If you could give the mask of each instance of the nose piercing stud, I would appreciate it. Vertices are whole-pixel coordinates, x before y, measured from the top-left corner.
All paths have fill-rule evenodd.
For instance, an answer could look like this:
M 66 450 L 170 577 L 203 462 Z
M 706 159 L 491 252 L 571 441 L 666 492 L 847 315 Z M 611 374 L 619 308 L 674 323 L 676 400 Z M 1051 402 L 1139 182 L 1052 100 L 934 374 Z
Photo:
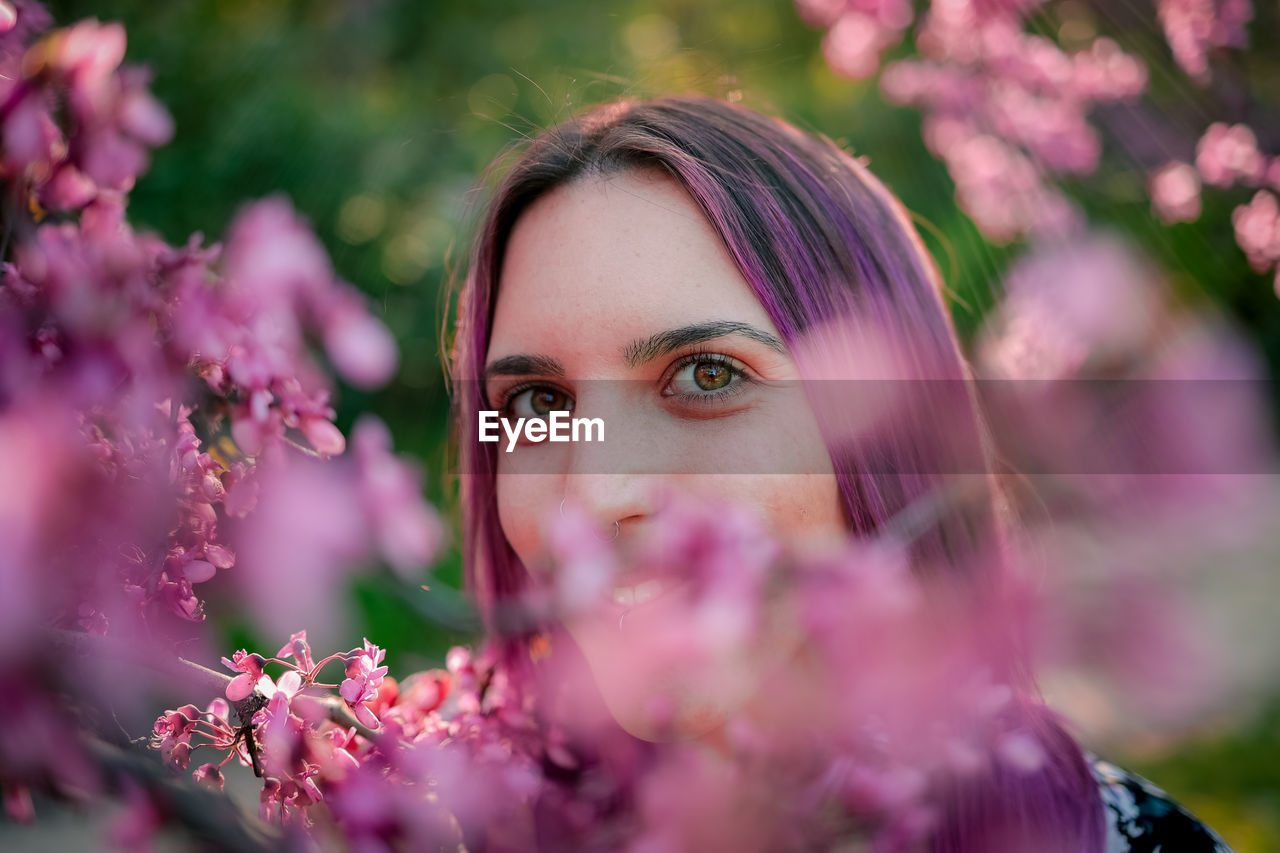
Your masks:
M 612 535 L 607 538 L 601 538 L 601 541 L 607 541 L 611 542 L 617 539 L 620 534 L 620 522 L 616 519 L 613 523 L 613 530 Z M 559 515 L 564 518 L 564 508 L 567 497 L 562 499 L 559 506 Z

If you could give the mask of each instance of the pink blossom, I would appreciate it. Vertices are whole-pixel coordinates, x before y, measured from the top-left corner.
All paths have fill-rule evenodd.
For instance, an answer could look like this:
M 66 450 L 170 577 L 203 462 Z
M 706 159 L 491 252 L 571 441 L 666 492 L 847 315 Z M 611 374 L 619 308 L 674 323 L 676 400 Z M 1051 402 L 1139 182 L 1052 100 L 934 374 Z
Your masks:
M 1226 47 L 1243 48 L 1247 42 L 1245 27 L 1253 16 L 1251 0 L 1160 0 L 1156 4 L 1157 15 L 1175 59 L 1187 74 L 1203 86 L 1210 78 L 1206 54 L 1213 48 Z
M 859 79 L 871 76 L 879 70 L 881 52 L 899 41 L 901 37 L 901 31 L 883 26 L 872 17 L 856 12 L 849 12 L 839 18 L 824 37 L 822 46 L 824 56 L 834 72 L 852 79 Z
M 315 293 L 324 291 L 332 282 L 332 272 L 324 249 L 285 199 L 276 197 L 247 206 L 238 213 L 230 228 L 224 256 L 224 275 L 238 291 L 257 300 L 262 307 L 271 310 L 288 305 L 291 300 L 307 300 Z
M 368 704 L 376 699 L 378 692 L 388 668 L 380 665 L 385 656 L 385 652 L 365 639 L 363 649 L 354 651 L 348 655 L 346 667 L 346 677 L 340 686 L 340 693 L 361 723 L 372 729 L 380 728 L 378 718 L 368 709 Z
M 360 511 L 351 468 L 290 453 L 258 458 L 253 475 L 256 485 L 255 506 L 238 527 L 236 540 L 237 568 L 233 579 L 242 591 L 247 612 L 263 626 L 282 634 L 300 623 L 316 621 L 336 635 L 340 630 L 342 615 L 339 598 L 343 579 L 370 554 L 370 533 Z
M 1258 149 L 1255 135 L 1251 128 L 1243 124 L 1229 125 L 1218 121 L 1210 125 L 1197 143 L 1196 152 L 1196 167 L 1207 184 L 1228 188 L 1238 181 L 1255 186 L 1265 173 L 1267 163 Z
M 1143 348 L 1160 319 L 1160 283 L 1154 272 L 1128 244 L 1100 233 L 1065 245 L 1045 244 L 1019 259 L 1009 270 L 1002 286 L 1007 296 L 980 344 L 981 362 L 990 375 L 1019 379 L 1072 378 L 1090 357 L 1106 362 Z
M 1152 200 L 1153 213 L 1167 223 L 1194 221 L 1201 214 L 1200 179 L 1195 169 L 1188 164 L 1176 161 L 1166 164 L 1148 178 L 1148 193 Z
M 188 703 L 174 711 L 169 711 L 157 718 L 153 727 L 153 738 L 166 761 L 181 769 L 188 768 L 192 746 L 191 739 L 201 715 L 198 709 Z
M 1266 190 L 1259 190 L 1248 204 L 1237 207 L 1232 214 L 1232 223 L 1235 229 L 1236 241 L 1247 256 L 1251 265 L 1259 272 L 1264 272 L 1275 266 L 1280 259 L 1280 207 L 1274 194 Z
M 284 659 L 294 658 L 304 673 L 311 673 L 315 666 L 310 647 L 307 641 L 305 629 L 291 635 L 288 642 L 277 652 L 277 657 Z
M 392 455 L 390 432 L 382 422 L 366 415 L 356 425 L 353 432 L 354 451 L 359 470 L 359 495 L 365 514 L 371 524 L 377 549 L 390 566 L 405 577 L 429 564 L 438 552 L 444 537 L 443 525 L 438 516 L 423 500 L 419 477 L 410 464 Z
M 193 772 L 193 778 L 196 782 L 213 790 L 220 791 L 224 790 L 224 778 L 218 765 L 210 762 L 202 765 Z
M 361 307 L 342 305 L 331 310 L 324 323 L 324 339 L 327 353 L 340 374 L 357 386 L 368 388 L 380 386 L 392 377 L 397 363 L 396 344 L 385 326 L 371 316 Z
M 264 658 L 256 654 L 251 654 L 242 649 L 234 653 L 233 658 L 229 660 L 224 657 L 220 660 L 227 668 L 239 673 L 228 685 L 225 692 L 226 698 L 233 702 L 239 701 L 250 695 L 259 681 L 263 676 L 263 666 L 266 662 Z
M 4 147 L 4 161 L 7 168 L 19 172 L 34 164 L 52 160 L 53 147 L 60 139 L 60 134 L 56 126 L 49 117 L 50 106 L 42 92 L 35 91 L 22 98 L 8 113 L 3 123 Z

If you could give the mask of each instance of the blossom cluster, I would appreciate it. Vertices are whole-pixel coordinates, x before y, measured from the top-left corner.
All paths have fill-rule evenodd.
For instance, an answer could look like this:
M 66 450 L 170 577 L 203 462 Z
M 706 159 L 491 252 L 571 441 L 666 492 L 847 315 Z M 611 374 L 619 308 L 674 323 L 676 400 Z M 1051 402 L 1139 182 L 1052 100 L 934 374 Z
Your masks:
M 335 573 L 378 558 L 407 573 L 430 564 L 441 540 L 440 521 L 423 500 L 415 469 L 393 455 L 387 430 L 371 419 L 357 425 L 352 453 L 335 423 L 329 367 L 354 386 L 373 387 L 391 378 L 397 358 L 393 339 L 356 289 L 338 278 L 318 240 L 286 200 L 275 198 L 248 205 L 237 215 L 224 242 L 207 246 L 199 233 L 179 247 L 131 226 L 126 216 L 129 192 L 155 149 L 173 134 L 170 116 L 149 93 L 147 70 L 124 65 L 124 28 L 91 20 L 58 30 L 39 3 L 0 3 L 0 170 L 3 210 L 0 268 L 0 456 L 6 459 L 6 499 L 0 500 L 4 628 L 0 633 L 0 673 L 28 688 L 33 709 L 49 700 L 23 672 L 40 653 L 48 628 L 105 634 L 147 649 L 183 624 L 205 618 L 199 587 L 234 568 L 259 569 L 274 537 L 265 530 L 258 499 L 289 477 L 307 476 L 314 501 L 327 497 L 333 513 L 349 518 Z M 52 755 L 8 776 L 13 786 L 78 764 Z M 8 767 L 29 733 L 0 739 L 0 759 Z M 56 730 L 63 713 L 54 711 L 47 726 Z M 337 456 L 334 464 L 316 469 L 319 459 Z
M 1175 59 L 1188 76 L 1202 85 L 1209 80 L 1208 52 L 1218 48 L 1244 48 L 1247 44 L 1246 26 L 1253 16 L 1252 0 L 1165 0 L 1157 4 L 1157 15 Z
M 461 834 L 479 832 L 479 812 L 508 809 L 526 801 L 538 771 L 534 757 L 540 754 L 532 719 L 520 709 L 492 657 L 476 660 L 461 646 L 448 653 L 446 668 L 418 673 L 399 681 L 387 675 L 384 650 L 366 640 L 362 647 L 314 661 L 305 631 L 299 631 L 270 659 L 241 650 L 222 664 L 236 674 L 203 711 L 191 704 L 167 711 L 155 721 L 151 743 L 172 767 L 188 770 L 196 749 L 222 754 L 221 760 L 202 763 L 191 772 L 197 782 L 221 790 L 224 783 L 223 767 L 234 758 L 263 779 L 260 814 L 263 820 L 320 831 L 338 831 L 349 844 L 406 841 L 433 846 L 462 840 Z M 328 666 L 341 664 L 344 677 L 340 683 L 321 683 L 321 673 Z M 267 666 L 284 668 L 277 678 L 266 673 Z
M 236 557 L 219 530 L 221 521 L 250 514 L 257 496 L 256 461 L 290 451 L 325 457 L 343 454 L 347 440 L 332 422 L 331 387 L 308 341 L 320 340 L 331 365 L 351 383 L 372 388 L 388 379 L 396 364 L 395 343 L 355 289 L 337 279 L 319 242 L 285 200 L 276 198 L 248 206 L 235 218 L 225 243 L 206 247 L 198 234 L 183 247 L 171 247 L 152 234 L 135 232 L 125 219 L 125 193 L 146 163 L 145 150 L 170 135 L 168 116 L 145 90 L 145 74 L 119 65 L 125 48 L 123 28 L 90 21 L 49 33 L 21 49 L 48 20 L 38 5 L 18 4 L 16 25 L 0 38 L 11 75 L 5 75 L 4 175 L 11 206 L 5 222 L 14 258 L 4 263 L 0 302 L 1 399 L 8 424 L 38 419 L 47 435 L 61 421 L 73 427 L 62 439 L 85 447 L 105 491 L 136 481 L 170 485 L 178 515 L 154 519 L 165 545 L 130 555 L 121 571 L 130 596 L 142 604 L 160 600 L 184 619 L 200 618 L 193 586 L 232 566 Z M 435 522 L 417 495 L 416 481 L 388 453 L 389 439 L 370 424 L 361 443 L 351 480 L 385 557 L 404 570 L 427 563 L 434 547 Z M 19 457 L 23 449 L 16 437 L 6 453 Z
M 293 635 L 272 659 L 241 651 L 222 663 L 236 675 L 203 711 L 190 704 L 159 716 L 152 745 L 199 782 L 218 787 L 232 758 L 261 777 L 262 818 L 321 843 L 375 848 L 660 849 L 696 844 L 711 849 L 827 849 L 856 842 L 878 849 L 911 849 L 944 824 L 950 791 L 1037 784 L 1054 760 L 1053 714 L 1027 695 L 1014 648 L 1042 646 L 1054 667 L 1087 666 L 1124 697 L 1193 720 L 1223 685 L 1205 685 L 1218 662 L 1179 682 L 1152 661 L 1196 659 L 1205 650 L 1193 639 L 1203 616 L 1176 598 L 1181 585 L 1159 572 L 1110 565 L 1082 586 L 1079 572 L 1055 563 L 1047 579 L 1024 574 L 1029 553 L 1052 552 L 1051 560 L 1079 558 L 1050 530 L 1033 530 L 1007 566 L 984 562 L 983 600 L 940 594 L 921 580 L 901 535 L 887 535 L 816 550 L 784 544 L 771 535 L 755 509 L 668 493 L 660 498 L 650 535 L 627 545 L 602 538 L 586 514 L 572 504 L 545 519 L 554 568 L 513 605 L 527 610 L 517 634 L 497 634 L 478 658 L 462 647 L 449 651 L 444 667 L 396 679 L 386 673 L 382 650 L 371 643 L 315 662 L 303 631 Z M 1075 525 L 1075 534 L 1107 536 L 1115 547 L 1158 528 L 1130 513 L 1122 530 Z M 1103 603 L 1121 601 L 1144 627 L 1130 636 L 1114 634 L 1115 612 L 1086 618 Z M 1165 557 L 1186 547 L 1163 521 Z M 341 662 L 344 680 L 321 683 L 321 669 Z M 202 748 L 222 756 L 192 768 L 191 752 Z M 1202 517 L 1204 504 L 1184 509 Z
M 1201 194 L 1204 184 L 1226 190 L 1241 186 L 1255 189 L 1251 201 L 1236 206 L 1231 217 L 1236 241 L 1256 272 L 1276 272 L 1276 293 L 1280 295 L 1280 217 L 1277 195 L 1280 191 L 1280 156 L 1268 156 L 1261 151 L 1254 130 L 1244 123 L 1215 122 L 1209 126 L 1197 142 L 1194 165 L 1179 161 L 1172 161 L 1153 173 L 1148 182 L 1154 213 L 1166 223 L 1197 220 L 1201 212 Z
M 822 46 L 829 66 L 838 73 L 858 79 L 880 74 L 881 90 L 890 101 L 921 108 L 925 143 L 945 163 L 956 186 L 956 201 L 991 242 L 1005 243 L 1024 236 L 1076 239 L 1084 219 L 1060 184 L 1060 178 L 1095 174 L 1101 162 L 1103 140 L 1090 115 L 1098 106 L 1133 102 L 1147 90 L 1148 69 L 1144 60 L 1121 49 L 1115 41 L 1097 33 L 1096 22 L 1077 6 L 1033 0 L 987 3 L 970 0 L 935 0 L 918 17 L 910 4 L 891 0 L 796 0 L 800 15 L 813 26 L 827 30 Z M 1275 271 L 1280 260 L 1280 222 L 1276 215 L 1280 176 L 1280 158 L 1260 152 L 1255 131 L 1248 124 L 1217 121 L 1206 127 L 1194 144 L 1194 164 L 1176 159 L 1148 164 L 1147 190 L 1154 215 L 1166 223 L 1194 221 L 1200 217 L 1202 187 L 1253 187 L 1256 194 L 1231 214 L 1236 241 L 1258 273 Z M 1250 0 L 1160 0 L 1154 9 L 1177 67 L 1200 86 L 1210 80 L 1209 56 L 1213 50 L 1245 49 L 1253 10 Z M 899 43 L 913 24 L 917 56 L 884 64 L 884 53 Z M 1059 33 L 1057 40 L 1045 34 L 1051 27 L 1027 27 L 1036 14 Z
M 386 674 L 382 650 L 371 644 L 314 662 L 304 631 L 293 635 L 273 659 L 241 651 L 222 663 L 236 675 L 204 711 L 187 704 L 157 718 L 152 743 L 175 768 L 191 769 L 193 750 L 223 754 L 191 771 L 197 781 L 221 788 L 225 764 L 234 758 L 263 778 L 262 817 L 349 843 L 432 848 L 460 843 L 528 849 L 680 843 L 700 837 L 715 845 L 768 837 L 784 848 L 807 849 L 854 836 L 896 843 L 920 839 L 939 818 L 938 785 L 953 774 L 980 776 L 993 762 L 1015 773 L 1034 773 L 1045 760 L 1011 689 L 953 607 L 936 607 L 912 578 L 900 550 L 867 546 L 790 562 L 748 511 L 673 499 L 661 515 L 663 553 L 624 554 L 580 534 L 583 520 L 575 511 L 553 522 L 563 558 L 596 577 L 591 601 L 569 585 L 528 602 L 552 603 L 556 623 L 570 624 L 571 635 L 552 627 L 517 644 L 522 656 L 504 659 L 497 645 L 476 659 L 462 647 L 450 651 L 444 667 L 397 681 Z M 591 686 L 608 677 L 596 664 L 601 658 L 650 691 L 659 672 L 689 692 L 709 677 L 732 692 L 759 690 L 767 681 L 769 702 L 746 713 L 731 712 L 724 757 L 690 742 L 645 743 L 618 727 Z M 616 607 L 606 592 L 630 569 L 653 569 L 661 558 L 661 573 L 692 582 L 692 592 L 631 609 L 636 628 L 616 627 L 593 639 L 576 628 Z M 798 618 L 812 647 L 809 663 L 796 663 L 784 621 Z M 748 826 L 714 817 L 750 803 L 757 809 Z M 338 661 L 345 667 L 342 684 L 319 682 L 323 668 Z M 803 793 L 792 798 L 760 786 L 783 779 Z M 700 777 L 717 785 L 680 785 L 681 801 L 672 800 L 673 781 Z M 781 643 L 778 654 L 756 654 L 766 643 Z M 675 718 L 656 708 L 658 726 Z M 673 702 L 699 699 L 657 692 Z
M 929 149 L 944 160 L 957 187 L 957 200 L 990 241 L 1003 243 L 1026 234 L 1059 234 L 1072 229 L 1080 217 L 1066 197 L 1047 177 L 1088 173 L 1096 168 L 1102 146 L 1087 113 L 1096 105 L 1132 98 L 1146 88 L 1146 67 L 1111 40 L 1098 37 L 1087 48 L 1068 52 L 1051 39 L 1024 31 L 1024 17 L 1042 4 L 1037 2 L 984 3 L 971 0 L 932 2 L 916 24 L 915 40 L 919 58 L 894 61 L 885 69 L 880 85 L 890 101 L 918 106 L 925 112 L 924 133 Z M 824 40 L 824 53 L 833 70 L 851 77 L 869 77 L 880 70 L 882 50 L 897 43 L 914 20 L 911 4 L 893 2 L 821 3 L 804 1 L 799 4 L 802 15 L 816 25 L 830 28 Z

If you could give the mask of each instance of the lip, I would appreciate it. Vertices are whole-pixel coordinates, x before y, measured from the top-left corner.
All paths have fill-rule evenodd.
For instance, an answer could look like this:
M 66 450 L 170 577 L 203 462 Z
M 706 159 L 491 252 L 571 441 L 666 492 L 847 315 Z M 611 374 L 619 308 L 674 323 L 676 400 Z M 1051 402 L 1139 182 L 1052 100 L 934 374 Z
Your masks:
M 646 604 L 662 596 L 671 590 L 676 584 L 657 578 L 650 578 L 631 585 L 619 585 L 614 587 L 611 598 L 615 605 L 629 609 Z
M 606 611 L 613 614 L 611 618 L 616 620 L 620 629 L 626 617 L 632 614 L 645 613 L 660 607 L 689 586 L 688 579 L 649 577 L 637 578 L 630 584 L 617 584 L 613 587 Z

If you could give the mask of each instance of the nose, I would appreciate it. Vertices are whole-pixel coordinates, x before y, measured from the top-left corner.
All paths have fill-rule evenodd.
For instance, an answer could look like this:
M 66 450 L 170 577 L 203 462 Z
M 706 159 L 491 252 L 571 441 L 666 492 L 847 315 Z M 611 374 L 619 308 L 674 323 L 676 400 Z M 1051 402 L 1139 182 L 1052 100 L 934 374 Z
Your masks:
M 653 513 L 652 494 L 654 484 L 651 476 L 635 474 L 576 473 L 571 471 L 566 478 L 564 508 L 573 507 L 587 514 L 600 527 L 600 539 L 631 537 L 643 521 Z
M 656 445 L 655 431 L 647 420 L 643 400 L 636 400 L 636 391 L 627 383 L 598 383 L 593 385 L 582 408 L 605 421 L 604 441 L 569 443 L 565 471 L 565 500 L 590 516 L 599 525 L 602 538 L 613 538 L 615 521 L 619 540 L 629 538 L 656 509 L 656 490 L 660 487 L 662 448 Z

